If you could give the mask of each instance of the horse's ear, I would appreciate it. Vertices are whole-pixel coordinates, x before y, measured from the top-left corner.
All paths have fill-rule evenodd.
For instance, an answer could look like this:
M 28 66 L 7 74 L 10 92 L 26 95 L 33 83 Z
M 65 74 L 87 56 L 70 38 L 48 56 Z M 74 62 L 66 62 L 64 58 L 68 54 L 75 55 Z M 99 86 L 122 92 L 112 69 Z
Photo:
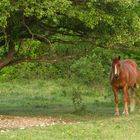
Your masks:
M 119 61 L 121 58 L 119 55 L 118 57 Z

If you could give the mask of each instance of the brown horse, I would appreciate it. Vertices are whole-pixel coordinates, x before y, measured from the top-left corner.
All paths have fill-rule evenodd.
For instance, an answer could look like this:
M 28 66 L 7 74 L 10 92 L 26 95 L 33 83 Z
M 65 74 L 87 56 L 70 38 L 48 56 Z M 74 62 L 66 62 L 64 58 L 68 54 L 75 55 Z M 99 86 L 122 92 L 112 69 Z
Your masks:
M 133 60 L 127 59 L 129 60 L 120 60 L 120 55 L 119 57 L 113 58 L 112 61 L 112 67 L 110 75 L 110 82 L 112 86 L 112 89 L 114 93 L 116 106 L 115 115 L 119 115 L 118 98 L 118 90 L 122 89 L 124 100 L 124 109 L 123 114 L 128 114 L 128 89 L 130 92 L 130 110 L 131 112 L 134 111 L 135 103 L 135 94 L 134 90 L 140 80 L 140 70 L 139 72 L 138 67 L 135 61 Z

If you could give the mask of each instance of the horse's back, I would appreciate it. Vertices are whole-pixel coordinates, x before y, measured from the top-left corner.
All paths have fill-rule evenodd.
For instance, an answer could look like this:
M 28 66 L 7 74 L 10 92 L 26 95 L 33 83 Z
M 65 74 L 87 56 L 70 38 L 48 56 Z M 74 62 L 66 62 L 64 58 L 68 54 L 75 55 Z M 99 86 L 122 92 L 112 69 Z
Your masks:
M 126 60 L 122 60 L 122 62 L 123 64 L 129 66 L 127 67 L 135 68 L 133 69 L 137 70 L 138 66 L 134 60 L 128 59 Z
M 128 59 L 126 60 L 122 60 L 123 65 L 125 68 L 126 69 L 131 73 L 132 73 L 132 77 L 134 72 L 134 76 L 138 77 L 137 76 L 138 72 L 137 74 L 138 68 L 138 66 L 134 60 Z

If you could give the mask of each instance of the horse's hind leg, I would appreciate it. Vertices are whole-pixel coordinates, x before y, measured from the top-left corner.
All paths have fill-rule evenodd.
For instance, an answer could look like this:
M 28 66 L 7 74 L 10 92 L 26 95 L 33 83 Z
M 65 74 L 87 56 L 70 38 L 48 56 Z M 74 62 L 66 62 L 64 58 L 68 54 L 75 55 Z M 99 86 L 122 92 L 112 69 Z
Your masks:
M 133 112 L 135 108 L 135 92 L 134 88 L 130 88 L 130 112 Z
M 138 103 L 139 107 L 140 105 L 140 88 L 139 84 L 136 84 L 136 86 L 135 90 L 136 96 Z

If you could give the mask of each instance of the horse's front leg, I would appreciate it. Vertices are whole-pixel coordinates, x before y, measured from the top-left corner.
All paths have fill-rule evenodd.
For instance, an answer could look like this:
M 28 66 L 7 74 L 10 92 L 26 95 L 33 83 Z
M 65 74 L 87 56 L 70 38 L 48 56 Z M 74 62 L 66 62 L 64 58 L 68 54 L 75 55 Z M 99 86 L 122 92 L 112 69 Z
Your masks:
M 118 94 L 118 89 L 117 89 L 113 87 L 113 89 L 115 100 L 116 107 L 115 110 L 115 114 L 113 115 L 118 116 L 119 114 L 119 108 L 118 103 L 119 105 Z
M 124 101 L 124 109 L 123 114 L 128 115 L 128 87 L 126 85 L 123 89 L 123 93 Z

